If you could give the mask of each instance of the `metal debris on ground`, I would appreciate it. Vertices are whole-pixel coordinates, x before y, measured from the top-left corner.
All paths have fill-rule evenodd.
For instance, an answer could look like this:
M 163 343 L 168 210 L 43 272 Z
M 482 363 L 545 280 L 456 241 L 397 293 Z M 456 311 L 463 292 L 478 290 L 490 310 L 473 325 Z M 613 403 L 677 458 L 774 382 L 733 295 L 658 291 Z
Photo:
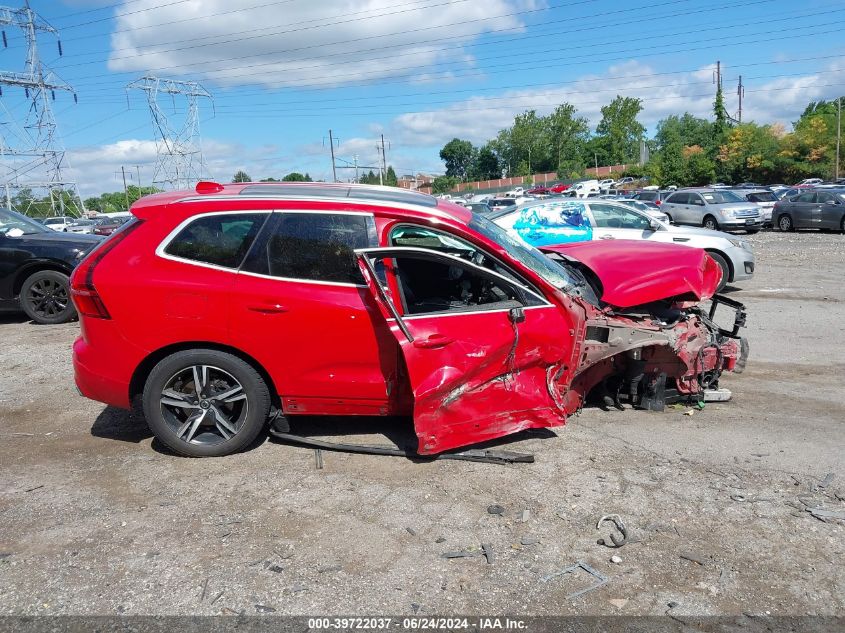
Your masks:
M 816 487 L 822 489 L 827 488 L 832 482 L 834 478 L 834 473 L 828 473 L 821 482 L 818 483 Z
M 617 514 L 603 515 L 597 522 L 596 529 L 599 530 L 605 521 L 609 521 L 613 523 L 621 534 L 622 538 L 618 538 L 616 534 L 610 533 L 610 540 L 612 544 L 608 543 L 602 538 L 597 540 L 597 544 L 609 547 L 614 547 L 618 548 L 624 546 L 628 539 L 628 534 L 627 529 L 621 517 Z
M 411 527 L 406 527 L 406 531 L 411 535 L 415 537 L 417 533 L 415 529 Z
M 210 605 L 212 605 L 218 601 L 224 594 L 224 591 L 220 591 L 215 597 L 215 598 L 211 600 Z
M 435 540 L 435 543 L 443 543 L 447 540 L 446 538 L 442 536 L 438 536 Z
M 522 537 L 520 541 L 521 545 L 528 546 L 538 544 L 540 543 L 540 538 L 531 536 Z
M 254 605 L 255 610 L 259 613 L 272 613 L 277 612 L 275 608 L 269 606 L 258 604 Z
M 524 523 L 529 521 L 530 515 L 530 510 L 526 509 L 522 511 L 520 521 Z
M 485 558 L 488 564 L 492 564 L 494 559 L 494 553 L 493 555 L 492 545 L 484 543 L 482 546 L 482 551 Z
M 323 459 L 322 450 L 319 448 L 315 448 L 315 461 L 316 469 L 323 469 Z
M 200 602 L 204 601 L 208 586 L 209 580 L 209 578 L 206 578 L 203 585 L 201 594 L 199 600 Z
M 596 578 L 597 582 L 592 585 L 580 590 L 571 593 L 566 596 L 567 599 L 572 599 L 578 597 L 601 587 L 609 582 L 608 578 L 585 563 L 581 561 L 577 561 L 576 563 L 564 569 L 541 577 L 541 582 L 547 582 L 557 577 L 577 571 L 582 570 Z
M 706 556 L 702 554 L 691 552 L 682 552 L 678 555 L 682 559 L 690 561 L 702 566 L 706 565 Z
M 267 570 L 274 573 L 281 573 L 284 571 L 284 567 L 276 564 L 271 564 L 271 565 L 267 567 Z
M 489 514 L 496 515 L 503 515 L 505 511 L 504 507 L 500 505 L 495 504 L 488 506 L 487 511 Z

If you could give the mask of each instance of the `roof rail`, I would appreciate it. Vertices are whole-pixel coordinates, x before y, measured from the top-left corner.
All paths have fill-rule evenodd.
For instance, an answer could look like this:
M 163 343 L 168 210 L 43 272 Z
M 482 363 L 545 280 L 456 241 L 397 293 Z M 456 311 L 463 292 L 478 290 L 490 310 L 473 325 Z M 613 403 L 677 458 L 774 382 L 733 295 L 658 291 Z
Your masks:
M 280 184 L 250 184 L 242 188 L 238 195 L 249 196 L 260 196 L 294 198 L 323 198 L 338 199 L 375 200 L 433 207 L 437 207 L 437 199 L 427 194 L 390 187 L 363 186 L 340 184 L 290 184 L 286 183 Z

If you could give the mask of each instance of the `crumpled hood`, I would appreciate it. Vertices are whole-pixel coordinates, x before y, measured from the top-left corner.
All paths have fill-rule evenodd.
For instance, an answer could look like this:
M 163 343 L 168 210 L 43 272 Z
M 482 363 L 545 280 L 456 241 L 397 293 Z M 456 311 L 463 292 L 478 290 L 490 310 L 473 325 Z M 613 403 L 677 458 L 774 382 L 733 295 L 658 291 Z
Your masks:
M 582 263 L 594 272 L 602 284 L 602 301 L 615 307 L 626 308 L 681 296 L 686 302 L 694 297 L 697 301 L 705 300 L 714 295 L 721 279 L 721 269 L 704 250 L 680 245 L 656 243 L 647 243 L 631 240 L 616 240 L 611 242 L 587 242 L 540 247 L 542 252 L 554 252 Z

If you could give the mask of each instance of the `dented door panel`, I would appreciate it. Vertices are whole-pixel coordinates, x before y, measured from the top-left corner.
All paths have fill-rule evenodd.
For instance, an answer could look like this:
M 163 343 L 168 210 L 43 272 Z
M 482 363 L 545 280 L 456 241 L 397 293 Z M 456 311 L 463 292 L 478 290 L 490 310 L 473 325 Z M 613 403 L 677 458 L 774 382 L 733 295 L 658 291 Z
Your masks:
M 385 258 L 404 249 L 373 249 L 366 255 L 359 252 L 359 262 L 368 284 L 402 350 L 414 399 L 414 423 L 421 454 L 432 454 L 514 433 L 523 429 L 562 425 L 565 420 L 558 384 L 573 353 L 573 339 L 577 324 L 570 321 L 570 315 L 551 304 L 524 307 L 516 302 L 487 309 L 480 305 L 474 310 L 400 316 L 398 298 L 389 296 L 385 279 L 379 279 L 376 266 L 365 258 Z M 432 252 L 432 257 L 447 260 L 448 256 Z M 516 319 L 511 308 L 521 308 L 522 312 Z

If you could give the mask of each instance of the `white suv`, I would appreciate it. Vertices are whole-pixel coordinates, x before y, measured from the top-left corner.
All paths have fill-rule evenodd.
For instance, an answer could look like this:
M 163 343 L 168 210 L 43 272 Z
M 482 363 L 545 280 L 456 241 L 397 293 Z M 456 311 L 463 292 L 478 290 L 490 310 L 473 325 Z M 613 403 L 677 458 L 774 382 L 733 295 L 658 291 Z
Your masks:
M 43 223 L 46 227 L 58 232 L 64 231 L 71 224 L 75 221 L 75 218 L 64 216 L 58 216 L 56 217 L 50 217 L 45 219 Z

